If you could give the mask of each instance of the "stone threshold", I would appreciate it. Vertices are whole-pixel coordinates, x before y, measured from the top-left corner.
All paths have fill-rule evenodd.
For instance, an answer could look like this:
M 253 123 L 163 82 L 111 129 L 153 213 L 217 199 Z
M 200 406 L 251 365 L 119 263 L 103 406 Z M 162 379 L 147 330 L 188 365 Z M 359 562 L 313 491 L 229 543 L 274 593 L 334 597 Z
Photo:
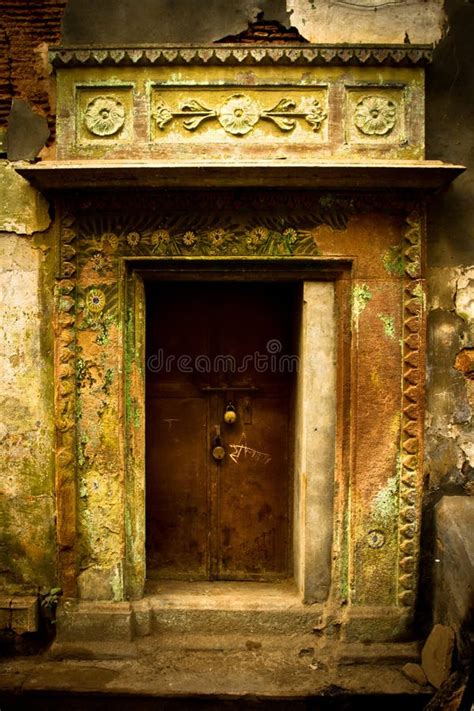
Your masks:
M 61 606 L 58 617 L 58 636 L 49 650 L 37 657 L 7 660 L 0 667 L 0 690 L 24 694 L 96 694 L 106 698 L 120 695 L 142 697 L 238 700 L 243 698 L 300 700 L 323 697 L 334 693 L 352 695 L 379 694 L 417 696 L 429 693 L 426 687 L 420 687 L 402 674 L 401 669 L 406 662 L 420 660 L 418 643 L 349 643 L 340 639 L 338 625 L 329 626 L 321 633 L 322 605 L 303 605 L 293 582 L 275 583 L 193 582 L 150 581 L 143 600 L 128 603 L 65 601 Z
M 98 694 L 104 696 L 128 695 L 158 697 L 186 697 L 229 700 L 247 697 L 266 699 L 299 699 L 323 697 L 334 693 L 352 695 L 424 695 L 430 693 L 430 688 L 420 686 L 404 677 L 401 668 L 409 656 L 408 652 L 394 663 L 376 657 L 384 652 L 382 648 L 395 645 L 377 645 L 372 660 L 355 664 L 337 656 L 337 649 L 344 645 L 337 643 L 323 647 L 294 645 L 280 648 L 265 638 L 259 647 L 256 639 L 250 640 L 241 635 L 243 646 L 223 649 L 211 649 L 162 648 L 162 641 L 153 637 L 143 638 L 135 643 L 137 655 L 126 659 L 53 659 L 47 655 L 6 661 L 0 667 L 0 691 L 15 690 L 17 694 L 39 693 Z

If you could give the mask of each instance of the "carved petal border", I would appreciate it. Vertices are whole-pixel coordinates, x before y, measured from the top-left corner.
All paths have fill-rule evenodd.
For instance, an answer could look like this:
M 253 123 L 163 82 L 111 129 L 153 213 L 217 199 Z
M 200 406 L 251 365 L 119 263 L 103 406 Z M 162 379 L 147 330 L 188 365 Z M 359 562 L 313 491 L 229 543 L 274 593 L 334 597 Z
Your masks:
M 405 275 L 404 282 L 403 327 L 403 390 L 402 413 L 400 500 L 399 554 L 398 603 L 406 607 L 412 607 L 415 603 L 419 561 L 419 553 L 422 465 L 423 461 L 424 387 L 422 376 L 423 372 L 425 315 L 424 310 L 424 285 L 422 279 L 422 250 L 423 214 L 419 209 L 407 216 L 403 250 Z
M 63 213 L 61 219 L 58 274 L 55 287 L 55 307 L 53 320 L 55 337 L 54 352 L 55 379 L 56 475 L 57 527 L 59 573 L 64 596 L 75 596 L 77 563 L 76 556 L 76 423 L 76 337 L 75 322 L 76 300 L 76 250 L 74 244 L 76 238 L 75 219 L 71 214 Z

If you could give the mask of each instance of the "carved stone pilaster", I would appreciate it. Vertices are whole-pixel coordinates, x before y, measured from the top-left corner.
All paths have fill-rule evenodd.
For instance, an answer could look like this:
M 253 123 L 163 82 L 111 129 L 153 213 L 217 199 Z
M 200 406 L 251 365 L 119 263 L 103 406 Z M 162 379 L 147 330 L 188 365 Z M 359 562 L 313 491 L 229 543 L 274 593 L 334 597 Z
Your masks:
M 398 600 L 400 606 L 413 607 L 415 600 L 418 571 L 421 485 L 423 409 L 424 337 L 424 292 L 421 277 L 422 247 L 422 212 L 417 210 L 408 215 L 403 247 L 404 265 L 403 324 L 403 387 L 401 449 L 400 504 Z
M 75 551 L 76 529 L 76 444 L 75 349 L 75 312 L 76 260 L 74 218 L 70 215 L 63 215 L 61 223 L 59 267 L 55 290 L 54 330 L 55 334 L 54 364 L 55 370 L 56 480 L 57 528 L 59 559 L 59 570 L 61 585 L 66 596 L 75 596 L 76 582 L 76 556 Z

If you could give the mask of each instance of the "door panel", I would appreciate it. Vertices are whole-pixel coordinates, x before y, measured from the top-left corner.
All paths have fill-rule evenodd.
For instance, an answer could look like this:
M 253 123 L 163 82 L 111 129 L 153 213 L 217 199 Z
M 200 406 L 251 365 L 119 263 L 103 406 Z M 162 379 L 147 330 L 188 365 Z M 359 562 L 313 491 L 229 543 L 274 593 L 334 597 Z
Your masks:
M 291 319 L 294 291 L 290 285 L 242 283 L 169 283 L 150 286 L 147 296 L 147 357 L 162 355 L 157 361 L 161 368 L 147 369 L 147 566 L 160 576 L 169 578 L 200 577 L 242 580 L 285 577 L 288 571 L 289 525 L 290 458 L 288 449 L 290 374 L 279 367 L 279 357 L 292 351 Z M 226 451 L 224 459 L 218 463 L 211 457 L 216 435 Z M 230 426 L 224 422 L 225 409 L 230 402 L 237 410 L 237 421 Z
M 219 578 L 246 579 L 286 575 L 287 567 L 287 539 L 289 504 L 288 495 L 288 402 L 286 398 L 256 396 L 252 398 L 252 424 L 243 424 L 245 401 L 237 403 L 238 419 L 234 426 L 224 429 L 227 455 L 220 468 L 219 479 L 219 574 Z
M 204 446 L 207 424 L 207 401 L 203 398 L 190 398 L 154 397 L 150 395 L 148 401 L 147 423 L 148 447 L 147 506 L 148 511 L 146 536 L 149 568 L 159 572 L 162 577 L 206 579 L 208 573 L 208 536 L 209 526 L 208 503 L 207 468 L 208 451 Z

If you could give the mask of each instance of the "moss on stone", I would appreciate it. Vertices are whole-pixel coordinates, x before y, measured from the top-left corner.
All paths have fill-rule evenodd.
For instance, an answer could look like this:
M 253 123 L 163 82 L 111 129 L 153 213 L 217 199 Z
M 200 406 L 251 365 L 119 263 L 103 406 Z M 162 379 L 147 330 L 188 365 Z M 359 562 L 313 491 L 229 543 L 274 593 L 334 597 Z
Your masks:
M 394 317 L 386 314 L 379 313 L 378 316 L 381 321 L 383 325 L 383 329 L 386 336 L 391 339 L 395 340 L 395 324 Z
M 387 250 L 384 254 L 382 259 L 384 267 L 388 273 L 392 274 L 396 276 L 403 276 L 404 272 L 404 262 L 403 258 L 402 249 L 400 245 L 394 245 Z
M 352 320 L 353 326 L 357 332 L 358 330 L 359 320 L 360 316 L 366 307 L 368 303 L 372 298 L 372 294 L 367 284 L 361 284 L 354 287 L 352 293 Z

